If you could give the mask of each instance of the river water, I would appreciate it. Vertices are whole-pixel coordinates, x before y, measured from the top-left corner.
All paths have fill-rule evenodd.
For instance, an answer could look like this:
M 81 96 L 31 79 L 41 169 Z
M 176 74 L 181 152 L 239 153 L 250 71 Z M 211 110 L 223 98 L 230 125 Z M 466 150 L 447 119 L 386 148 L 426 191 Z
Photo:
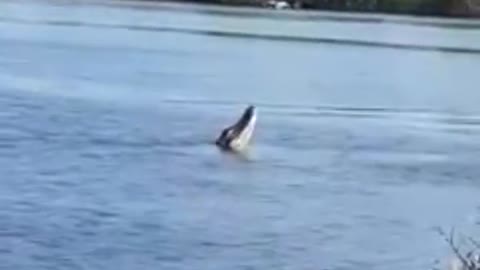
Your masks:
M 4 1 L 0 3 L 0 211 L 0 269 L 296 269 L 370 269 L 432 269 L 436 260 L 448 257 L 451 252 L 434 228 L 441 227 L 476 237 L 480 223 L 480 92 L 477 84 L 480 67 L 480 23 L 469 21 L 366 15 L 237 9 L 146 2 L 72 1 Z M 247 104 L 257 104 L 259 116 L 254 142 L 249 152 L 243 155 L 224 154 L 210 143 L 223 127 L 235 121 Z

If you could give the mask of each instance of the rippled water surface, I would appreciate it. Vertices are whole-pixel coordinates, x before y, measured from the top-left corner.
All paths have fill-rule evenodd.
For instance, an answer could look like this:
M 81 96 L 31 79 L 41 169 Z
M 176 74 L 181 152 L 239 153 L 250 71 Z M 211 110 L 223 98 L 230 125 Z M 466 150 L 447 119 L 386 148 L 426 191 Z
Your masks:
M 480 224 L 480 94 L 477 81 L 480 68 L 480 29 L 475 22 L 371 16 L 272 12 L 150 3 L 5 1 L 0 3 L 0 244 L 0 269 L 11 269 L 307 269 L 431 269 L 435 260 L 448 255 L 448 248 L 433 228 L 454 226 L 465 233 L 475 235 Z M 240 156 L 220 152 L 210 143 L 224 126 L 234 122 L 248 103 L 257 104 L 259 115 L 254 144 L 247 154 Z

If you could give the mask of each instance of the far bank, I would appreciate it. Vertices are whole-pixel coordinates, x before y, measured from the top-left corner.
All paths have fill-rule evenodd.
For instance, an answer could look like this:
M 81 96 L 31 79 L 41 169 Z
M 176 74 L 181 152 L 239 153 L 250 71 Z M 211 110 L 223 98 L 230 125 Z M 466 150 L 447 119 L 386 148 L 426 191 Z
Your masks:
M 326 10 L 338 11 L 359 12 L 397 14 L 428 16 L 453 17 L 480 18 L 480 0 L 282 0 L 282 2 L 286 2 L 290 8 L 295 9 Z M 252 6 L 268 8 L 272 6 L 272 2 L 281 0 L 175 0 L 178 2 L 188 2 L 240 6 Z

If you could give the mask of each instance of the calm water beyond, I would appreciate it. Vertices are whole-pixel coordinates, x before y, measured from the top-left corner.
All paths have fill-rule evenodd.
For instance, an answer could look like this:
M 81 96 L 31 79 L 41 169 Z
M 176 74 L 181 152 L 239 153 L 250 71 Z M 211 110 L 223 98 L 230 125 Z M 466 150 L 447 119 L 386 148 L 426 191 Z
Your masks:
M 451 252 L 435 230 L 436 226 L 474 236 L 480 235 L 480 27 L 469 22 L 375 16 L 379 20 L 354 19 L 325 13 L 309 19 L 310 13 L 270 12 L 162 4 L 122 2 L 80 3 L 52 1 L 2 1 L 0 9 L 0 270 L 78 269 L 270 270 L 428 270 Z M 258 125 L 251 150 L 243 156 L 222 153 L 211 144 L 221 129 L 238 118 L 247 103 L 258 105 Z

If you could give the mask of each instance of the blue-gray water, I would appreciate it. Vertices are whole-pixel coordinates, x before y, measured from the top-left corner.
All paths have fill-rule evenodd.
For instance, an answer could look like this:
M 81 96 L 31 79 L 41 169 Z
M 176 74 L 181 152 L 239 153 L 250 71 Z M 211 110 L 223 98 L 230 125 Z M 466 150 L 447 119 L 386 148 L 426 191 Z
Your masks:
M 102 2 L 94 3 L 3 1 L 0 5 L 0 269 L 262 269 L 346 269 L 390 270 L 431 269 L 434 261 L 449 255 L 448 247 L 433 228 L 455 226 L 458 231 L 475 236 L 480 222 L 480 92 L 477 85 L 480 67 L 480 28 L 471 22 L 374 16 L 375 20 L 353 19 L 327 13 L 311 19 L 304 13 L 277 13 L 189 6 Z M 249 102 L 259 106 L 258 126 L 251 152 L 244 157 L 221 153 L 211 143 L 220 130 L 236 119 Z

